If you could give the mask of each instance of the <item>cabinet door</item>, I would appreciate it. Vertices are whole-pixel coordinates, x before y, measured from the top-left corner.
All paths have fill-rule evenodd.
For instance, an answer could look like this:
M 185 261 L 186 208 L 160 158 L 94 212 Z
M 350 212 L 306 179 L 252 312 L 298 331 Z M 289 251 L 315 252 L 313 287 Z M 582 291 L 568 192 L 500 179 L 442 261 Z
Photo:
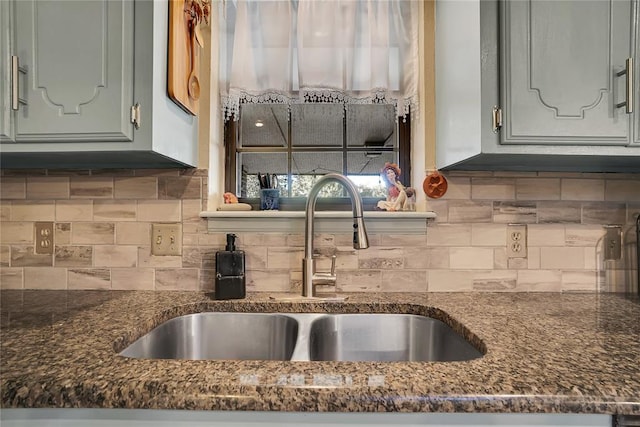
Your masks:
M 616 104 L 624 101 L 624 76 L 619 77 L 615 74 L 622 69 L 631 51 L 631 0 L 517 0 L 501 2 L 501 48 L 503 127 L 501 144 L 599 145 L 628 145 L 630 141 L 630 120 L 623 108 L 616 108 Z
M 130 109 L 133 103 L 133 1 L 111 0 L 67 0 L 61 1 L 19 0 L 14 3 L 16 11 L 15 32 L 17 54 L 26 73 L 21 75 L 21 91 L 28 105 L 21 107 L 15 115 L 15 139 L 19 142 L 133 141 L 133 127 L 130 122 Z
M 636 0 L 634 4 L 633 14 L 634 12 L 633 45 L 635 45 L 634 62 L 634 77 L 635 79 L 633 89 L 634 87 L 634 113 L 632 117 L 633 123 L 633 136 L 631 145 L 635 147 L 640 147 L 640 0 Z
M 12 3 L 4 1 L 0 1 L 0 142 L 13 142 L 13 122 L 11 118 L 11 99 L 12 95 L 11 88 L 11 44 L 12 40 L 11 35 L 11 23 L 10 19 L 11 13 Z

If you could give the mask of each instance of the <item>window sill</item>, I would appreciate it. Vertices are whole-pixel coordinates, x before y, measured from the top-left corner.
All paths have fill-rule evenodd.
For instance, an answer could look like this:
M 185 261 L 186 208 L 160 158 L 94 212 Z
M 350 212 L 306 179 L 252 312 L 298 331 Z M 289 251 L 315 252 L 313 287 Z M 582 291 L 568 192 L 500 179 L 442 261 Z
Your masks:
M 199 216 L 208 219 L 208 232 L 272 232 L 303 233 L 305 226 L 305 212 L 301 211 L 204 211 Z M 426 234 L 427 220 L 436 218 L 436 214 L 430 211 L 424 212 L 402 212 L 364 211 L 364 218 L 368 233 L 401 234 Z M 349 220 L 352 216 L 352 211 L 317 211 L 315 215 L 315 233 L 352 233 L 353 222 Z

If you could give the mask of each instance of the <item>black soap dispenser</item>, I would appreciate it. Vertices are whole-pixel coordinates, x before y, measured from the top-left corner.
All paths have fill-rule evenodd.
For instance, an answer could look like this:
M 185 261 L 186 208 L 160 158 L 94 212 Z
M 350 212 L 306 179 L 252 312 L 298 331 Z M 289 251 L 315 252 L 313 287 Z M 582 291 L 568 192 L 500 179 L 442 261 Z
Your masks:
M 235 243 L 236 235 L 232 234 L 226 234 L 227 241 L 226 246 L 224 251 L 218 251 L 216 254 L 216 269 L 215 292 L 215 299 L 223 300 L 228 299 L 240 299 L 245 298 L 246 293 L 245 280 L 246 282 L 245 271 L 245 255 L 244 251 L 236 250 Z

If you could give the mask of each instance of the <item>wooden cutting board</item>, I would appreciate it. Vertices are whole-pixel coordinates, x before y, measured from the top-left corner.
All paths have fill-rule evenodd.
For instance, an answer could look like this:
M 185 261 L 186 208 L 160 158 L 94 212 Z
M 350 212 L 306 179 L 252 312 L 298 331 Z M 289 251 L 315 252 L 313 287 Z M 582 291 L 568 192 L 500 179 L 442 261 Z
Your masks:
M 194 35 L 189 26 L 189 15 L 185 11 L 189 0 L 169 0 L 169 30 L 168 53 L 168 69 L 167 88 L 169 97 L 179 106 L 192 115 L 197 115 L 199 111 L 199 82 L 200 48 L 194 39 Z M 191 93 L 189 88 L 191 85 Z

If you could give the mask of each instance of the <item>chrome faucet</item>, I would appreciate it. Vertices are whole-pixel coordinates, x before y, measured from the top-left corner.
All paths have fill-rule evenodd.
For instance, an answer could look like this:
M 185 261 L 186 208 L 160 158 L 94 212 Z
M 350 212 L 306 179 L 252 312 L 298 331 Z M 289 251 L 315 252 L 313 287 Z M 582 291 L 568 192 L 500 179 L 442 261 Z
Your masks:
M 368 237 L 366 231 L 363 218 L 363 213 L 362 200 L 355 186 L 346 176 L 335 173 L 330 173 L 321 177 L 314 185 L 310 191 L 306 204 L 305 215 L 305 251 L 302 265 L 303 273 L 302 296 L 307 297 L 315 297 L 315 285 L 336 285 L 335 265 L 336 255 L 332 256 L 332 261 L 331 272 L 317 273 L 313 256 L 314 220 L 315 206 L 318 194 L 323 186 L 329 182 L 336 181 L 343 185 L 351 199 L 352 205 L 354 223 L 353 246 L 356 249 L 365 249 L 369 247 Z

